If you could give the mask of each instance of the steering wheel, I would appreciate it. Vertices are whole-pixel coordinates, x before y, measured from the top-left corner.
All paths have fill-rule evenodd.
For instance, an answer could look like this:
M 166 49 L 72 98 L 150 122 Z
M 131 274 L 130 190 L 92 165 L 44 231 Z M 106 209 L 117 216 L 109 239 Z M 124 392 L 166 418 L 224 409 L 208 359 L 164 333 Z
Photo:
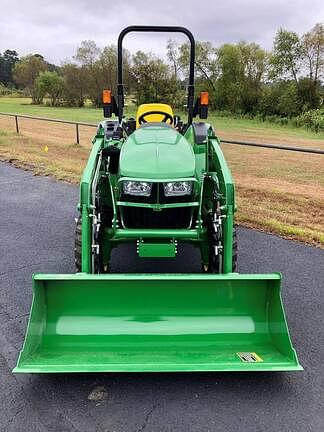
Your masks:
M 165 123 L 169 120 L 171 122 L 168 124 L 172 125 L 174 120 L 172 115 L 168 113 L 161 111 L 148 111 L 142 114 L 141 114 L 138 120 L 139 124 L 147 123 L 147 120 L 144 118 L 150 115 L 156 114 L 164 116 L 161 121 Z

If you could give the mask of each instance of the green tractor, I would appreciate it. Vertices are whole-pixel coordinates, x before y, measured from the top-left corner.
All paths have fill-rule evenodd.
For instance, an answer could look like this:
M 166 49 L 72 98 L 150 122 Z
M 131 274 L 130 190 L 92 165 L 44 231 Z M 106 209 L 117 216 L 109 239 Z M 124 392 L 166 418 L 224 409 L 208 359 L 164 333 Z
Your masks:
M 194 99 L 194 76 L 195 42 L 190 30 L 179 27 L 130 26 L 122 31 L 118 40 L 118 83 L 116 100 L 108 89 L 103 92 L 104 115 L 107 119 L 99 124 L 87 165 L 82 176 L 80 188 L 79 216 L 76 229 L 75 251 L 76 275 L 51 275 L 37 274 L 33 276 L 34 297 L 25 342 L 14 372 L 185 371 L 277 371 L 302 369 L 291 343 L 280 295 L 281 274 L 237 274 L 237 245 L 234 225 L 235 197 L 233 180 L 220 146 L 220 141 L 211 125 L 205 122 L 194 122 L 194 118 L 206 119 L 208 114 L 208 94 L 204 92 Z M 183 32 L 190 40 L 190 63 L 188 93 L 188 119 L 183 123 L 167 104 L 144 104 L 139 107 L 136 118 L 125 119 L 123 115 L 124 97 L 122 70 L 122 43 L 125 35 L 132 31 Z M 110 274 L 111 251 L 123 243 L 134 244 L 140 258 L 175 258 L 183 243 L 190 243 L 200 250 L 202 273 L 182 274 Z

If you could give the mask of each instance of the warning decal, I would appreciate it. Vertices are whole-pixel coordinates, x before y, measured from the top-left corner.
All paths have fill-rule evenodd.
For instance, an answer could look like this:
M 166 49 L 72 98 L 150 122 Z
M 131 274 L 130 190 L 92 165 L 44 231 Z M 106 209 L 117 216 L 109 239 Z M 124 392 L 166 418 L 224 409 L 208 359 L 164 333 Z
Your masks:
M 244 362 L 252 363 L 253 362 L 262 362 L 263 360 L 260 356 L 253 352 L 241 352 L 237 353 L 238 357 Z

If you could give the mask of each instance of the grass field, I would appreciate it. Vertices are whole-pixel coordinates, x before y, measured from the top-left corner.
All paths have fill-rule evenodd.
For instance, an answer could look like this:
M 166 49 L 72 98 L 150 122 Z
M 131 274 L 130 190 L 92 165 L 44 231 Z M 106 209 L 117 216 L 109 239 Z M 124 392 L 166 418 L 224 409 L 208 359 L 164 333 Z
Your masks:
M 0 112 L 9 113 L 16 113 L 34 116 L 62 119 L 70 121 L 90 122 L 97 123 L 102 119 L 102 109 L 98 109 L 87 106 L 81 109 L 77 108 L 54 107 L 47 106 L 31 105 L 31 98 L 22 98 L 0 97 Z M 227 117 L 223 117 L 212 114 L 209 117 L 209 121 L 222 131 L 231 133 L 236 131 L 239 132 L 243 129 L 246 132 L 252 132 L 253 134 L 258 131 L 265 133 L 269 133 L 274 137 L 282 137 L 284 131 L 288 132 L 290 137 L 309 139 L 317 141 L 324 140 L 324 133 L 317 134 L 307 130 L 290 126 L 281 126 L 266 122 L 261 122 L 256 120 L 236 119 Z M 127 109 L 130 115 L 134 115 L 135 109 L 131 107 Z
M 324 156 L 223 144 L 223 149 L 232 170 L 236 183 L 238 206 L 237 221 L 243 224 L 324 247 Z M 57 178 L 77 183 L 89 153 L 90 141 L 95 129 L 86 127 L 80 127 L 81 145 L 75 145 L 75 130 L 73 126 L 25 119 L 19 120 L 21 133 L 18 137 L 14 132 L 14 120 L 0 115 L 0 159 L 10 161 L 16 165 L 31 169 L 38 174 L 52 175 Z M 307 130 L 280 126 L 251 120 L 235 119 L 211 115 L 208 120 L 215 125 L 218 134 L 221 138 L 320 148 L 324 150 L 324 134 L 316 134 Z M 102 110 L 89 107 L 81 108 L 57 108 L 30 105 L 30 99 L 18 98 L 0 98 L 0 112 L 28 114 L 29 115 L 97 123 L 102 117 Z

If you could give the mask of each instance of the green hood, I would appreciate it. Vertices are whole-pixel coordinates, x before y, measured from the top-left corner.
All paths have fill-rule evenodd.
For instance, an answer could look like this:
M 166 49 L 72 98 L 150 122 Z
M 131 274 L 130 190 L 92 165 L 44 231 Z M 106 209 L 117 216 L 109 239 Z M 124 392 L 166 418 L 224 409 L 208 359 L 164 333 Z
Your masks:
M 162 125 L 149 125 L 139 129 L 130 135 L 122 147 L 120 157 L 120 174 L 123 176 L 139 178 L 151 178 L 156 179 L 190 177 L 194 175 L 195 165 L 195 161 L 193 149 L 186 139 L 179 133 L 170 127 Z

